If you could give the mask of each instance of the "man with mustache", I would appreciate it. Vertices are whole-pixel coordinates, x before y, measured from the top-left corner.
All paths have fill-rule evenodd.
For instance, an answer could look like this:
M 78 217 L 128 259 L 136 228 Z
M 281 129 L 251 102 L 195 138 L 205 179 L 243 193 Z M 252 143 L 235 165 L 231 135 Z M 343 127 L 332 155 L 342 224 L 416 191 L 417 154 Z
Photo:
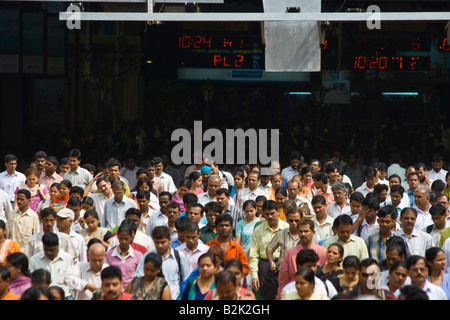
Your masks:
M 289 157 L 290 166 L 289 166 L 285 168 L 281 171 L 282 177 L 288 182 L 296 175 L 298 175 L 298 169 L 300 166 L 300 164 L 304 162 L 304 157 L 297 151 L 292 151 Z
M 423 290 L 428 296 L 430 300 L 447 300 L 446 295 L 443 289 L 438 286 L 433 284 L 427 280 L 428 272 L 427 264 L 425 258 L 419 255 L 413 255 L 408 257 L 406 261 L 408 271 L 408 275 L 411 280 L 411 284 L 416 286 Z

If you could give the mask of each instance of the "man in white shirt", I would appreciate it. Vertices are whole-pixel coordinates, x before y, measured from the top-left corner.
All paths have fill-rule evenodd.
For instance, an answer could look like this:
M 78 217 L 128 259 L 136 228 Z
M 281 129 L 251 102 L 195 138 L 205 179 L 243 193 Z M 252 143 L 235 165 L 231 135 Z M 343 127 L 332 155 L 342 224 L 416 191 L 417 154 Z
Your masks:
M 104 216 L 104 210 L 106 201 L 112 198 L 114 194 L 112 190 L 111 183 L 103 173 L 98 173 L 88 185 L 84 190 L 84 197 L 88 196 L 92 198 L 94 202 L 96 212 L 98 213 L 102 225 L 105 225 Z M 98 192 L 94 193 L 90 192 L 92 184 L 96 183 Z
M 437 154 L 433 157 L 432 162 L 432 169 L 429 171 L 427 173 L 428 178 L 432 180 L 438 180 L 436 179 L 442 180 L 445 184 L 446 182 L 446 175 L 448 171 L 443 169 L 443 158 L 441 155 Z
M 106 259 L 106 250 L 103 244 L 99 243 L 95 243 L 88 248 L 88 262 L 81 262 L 71 267 L 64 278 L 64 284 L 75 291 L 74 300 L 92 300 L 93 292 L 101 287 L 101 271 L 108 266 Z
M 414 199 L 415 205 L 413 206 L 417 212 L 417 216 L 415 226 L 417 229 L 421 230 L 429 225 L 433 224 L 433 222 L 429 211 L 431 207 L 430 200 L 430 191 L 425 188 L 418 188 L 414 193 Z
M 73 186 L 80 186 L 84 190 L 89 183 L 93 178 L 89 171 L 79 166 L 81 161 L 81 154 L 80 150 L 76 149 L 71 149 L 68 155 L 70 170 L 64 174 L 64 179 L 71 181 Z
M 248 187 L 238 192 L 237 196 L 236 197 L 236 207 L 242 210 L 243 209 L 243 205 L 246 200 L 255 200 L 257 196 L 263 195 L 267 198 L 269 197 L 268 196 L 265 191 L 260 190 L 258 186 L 260 182 L 260 173 L 256 171 L 251 171 L 248 175 L 247 180 L 248 183 Z
M 16 171 L 18 159 L 15 155 L 11 154 L 7 154 L 4 159 L 4 163 L 6 170 L 0 173 L 0 188 L 8 194 L 12 206 L 13 208 L 15 196 L 14 192 L 18 186 L 25 183 L 26 178 L 24 174 L 20 172 Z
M 136 188 L 137 178 L 136 172 L 141 168 L 138 166 L 136 166 L 136 164 L 134 156 L 130 155 L 131 156 L 128 156 L 125 162 L 125 165 L 120 169 L 120 173 L 128 182 L 130 189 Z
M 331 187 L 335 201 L 327 207 L 327 213 L 330 217 L 335 218 L 339 215 L 344 214 L 351 215 L 351 209 L 347 195 L 347 188 L 345 184 L 341 182 L 335 182 Z
M 67 208 L 63 208 L 57 212 L 56 221 L 57 228 L 59 232 L 67 234 L 71 239 L 77 253 L 77 257 L 74 261 L 74 263 L 83 262 L 87 262 L 87 256 L 86 243 L 83 237 L 77 232 L 73 231 L 71 227 L 75 217 L 74 213 L 71 209 Z
M 373 191 L 378 179 L 377 176 L 377 171 L 374 167 L 370 166 L 367 166 L 364 172 L 365 180 L 365 182 L 354 191 L 359 192 L 366 196 L 368 193 Z
M 178 190 L 177 189 L 172 177 L 168 174 L 164 172 L 163 171 L 163 161 L 161 157 L 154 157 L 153 160 L 155 164 L 155 176 L 161 180 L 164 184 L 164 191 L 168 191 L 172 194 L 174 193 Z

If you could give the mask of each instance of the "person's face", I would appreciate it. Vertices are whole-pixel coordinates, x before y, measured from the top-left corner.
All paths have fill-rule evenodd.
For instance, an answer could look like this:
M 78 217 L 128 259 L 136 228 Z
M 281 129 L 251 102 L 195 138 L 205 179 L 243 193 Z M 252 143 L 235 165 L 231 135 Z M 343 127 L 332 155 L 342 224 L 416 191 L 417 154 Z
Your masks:
M 279 208 L 282 208 L 285 201 L 286 201 L 287 197 L 286 197 L 282 194 L 280 192 L 275 195 L 275 200 Z
M 439 251 L 433 261 L 429 261 L 428 264 L 431 268 L 431 270 L 435 270 L 440 272 L 445 270 L 446 266 L 446 260 L 444 252 L 440 251 Z
M 327 203 L 323 204 L 320 202 L 318 202 L 312 205 L 314 213 L 318 216 L 321 217 L 326 214 L 327 207 L 326 204 Z
M 314 290 L 314 283 L 311 283 L 304 279 L 303 276 L 299 275 L 296 275 L 295 278 L 295 287 L 299 296 L 303 298 L 304 297 L 311 295 Z
M 145 278 L 150 281 L 155 279 L 159 274 L 161 272 L 161 268 L 156 267 L 153 263 L 154 262 L 148 261 L 150 262 L 145 263 L 143 269 Z
M 172 223 L 173 223 L 177 220 L 180 215 L 180 213 L 179 208 L 168 208 L 167 210 L 167 214 L 168 220 Z
M 402 256 L 400 256 L 397 250 L 388 250 L 390 251 L 386 251 L 386 263 L 387 267 L 390 267 L 394 262 L 402 260 Z
M 23 209 L 27 207 L 30 201 L 24 194 L 18 193 L 17 195 L 16 193 L 17 204 L 20 209 Z
M 80 214 L 81 208 L 81 207 L 79 204 L 78 206 L 68 205 L 67 207 L 73 211 L 74 213 L 75 218 L 78 218 Z
M 375 185 L 376 181 L 376 177 L 367 177 L 365 178 L 367 186 L 369 189 L 373 189 Z
M 153 179 L 156 172 L 156 167 L 152 166 L 150 166 L 146 168 L 149 173 L 149 178 L 152 179 Z
M 58 166 L 49 161 L 45 161 L 45 168 L 46 174 L 50 176 L 51 175 L 56 171 L 57 167 Z
M 52 232 L 56 221 L 55 217 L 53 215 L 49 215 L 41 218 L 41 222 L 43 227 L 43 231 L 46 232 Z
M 150 187 L 147 183 L 143 183 L 139 188 L 139 190 L 150 191 Z
M 199 231 L 185 231 L 184 234 L 184 238 L 186 245 L 189 250 L 193 250 L 197 247 L 198 243 L 198 239 L 200 238 L 200 234 Z
M 407 178 L 407 182 L 411 189 L 416 189 L 418 187 L 419 183 L 419 177 L 418 179 L 417 175 L 412 175 Z
M 134 239 L 134 235 L 128 233 L 128 232 L 123 231 L 117 234 L 117 238 L 119 243 L 119 248 L 124 252 L 128 252 L 129 248 L 132 243 Z
M 387 190 L 383 190 L 379 193 L 380 203 L 385 201 L 387 197 L 388 192 Z
M 391 216 L 392 215 L 387 215 L 384 217 L 379 217 L 377 220 L 378 223 L 380 228 L 380 232 L 383 234 L 389 234 L 392 229 L 394 221 Z
M 131 221 L 135 224 L 136 228 L 140 228 L 139 227 L 141 221 L 139 216 L 135 214 L 130 214 L 126 216 L 126 220 Z
M 290 159 L 290 164 L 292 168 L 292 169 L 297 170 L 298 170 L 298 168 L 301 162 L 299 159 L 292 159 L 291 161 Z
M 391 195 L 391 200 L 393 205 L 396 207 L 399 205 L 402 199 L 402 194 L 401 196 L 400 192 L 396 191 L 395 192 L 391 192 L 390 197 Z
M 312 170 L 312 172 L 313 174 L 318 172 L 320 169 L 319 162 L 317 161 L 313 161 L 315 162 L 311 162 L 310 166 Z
M 179 198 L 182 199 L 184 195 L 188 192 L 189 192 L 189 190 L 187 186 L 180 186 L 178 190 Z
M 358 201 L 352 200 L 351 199 L 350 204 L 352 214 L 359 214 L 361 212 L 362 208 L 362 203 Z
M 261 183 L 264 187 L 265 186 L 270 182 L 270 176 L 261 176 Z
M 35 161 L 36 169 L 37 167 L 38 171 L 42 172 L 46 167 L 46 159 L 42 157 L 38 158 L 36 158 Z
M 235 175 L 234 178 L 234 182 L 236 187 L 241 188 L 242 188 L 242 187 L 244 183 L 244 181 L 241 176 L 237 175 Z
M 205 172 L 203 173 L 202 174 L 202 184 L 204 181 L 206 185 L 207 183 L 207 178 L 211 176 L 211 173 Z
M 286 221 L 288 222 L 291 232 L 295 234 L 296 233 L 298 232 L 298 224 L 301 218 L 299 211 L 294 213 L 290 213 L 287 217 Z
M 220 179 L 216 178 L 210 178 L 208 182 L 208 192 L 211 198 L 216 196 L 216 192 L 220 187 Z
M 310 226 L 307 224 L 303 224 L 298 227 L 298 232 L 300 239 L 301 244 L 303 245 L 307 245 L 311 244 L 315 232 L 311 230 Z
M 87 216 L 84 220 L 85 220 L 86 225 L 89 231 L 92 232 L 96 230 L 98 226 L 99 222 L 99 220 L 91 216 Z
M 216 201 L 220 204 L 223 209 L 226 209 L 228 207 L 229 201 L 230 198 L 228 197 L 224 194 L 219 194 L 221 195 L 216 195 Z
M 328 247 L 326 255 L 328 264 L 329 263 L 340 263 L 342 259 L 339 250 L 335 245 L 332 245 Z
M 123 196 L 124 198 L 125 190 L 121 187 L 117 187 L 112 189 L 114 196 L 115 201 L 118 203 L 122 202 Z
M 418 189 L 414 194 L 414 201 L 416 205 L 420 208 L 425 208 L 427 205 L 429 201 L 429 197 L 426 196 L 424 192 L 422 192 L 422 189 Z
M 64 176 L 65 173 L 70 170 L 70 165 L 68 164 L 60 164 L 59 167 L 60 171 L 60 175 L 63 176 Z
M 231 224 L 230 221 L 221 221 L 217 226 L 217 232 L 219 236 L 225 237 L 229 237 L 233 229 Z
M 167 212 L 167 208 L 170 202 L 171 202 L 168 196 L 164 195 L 159 197 L 159 203 L 161 212 L 165 214 Z
M 202 259 L 198 262 L 198 266 L 200 274 L 200 277 L 205 277 L 209 278 L 215 275 L 216 267 L 211 259 L 212 258 L 207 257 Z
M 98 182 L 97 187 L 102 194 L 106 196 L 109 196 L 111 191 L 111 183 L 103 180 L 99 184 Z
M 70 218 L 63 218 L 57 215 L 56 220 L 58 230 L 62 232 L 66 232 L 71 229 L 72 221 Z
M 288 183 L 288 195 L 289 199 L 293 200 L 298 196 L 299 188 L 298 182 L 294 181 L 292 181 Z
M 258 215 L 262 215 L 263 211 L 262 207 L 264 202 L 265 201 L 259 201 L 257 202 L 256 203 L 256 211 Z
M 358 274 L 359 270 L 356 268 L 352 266 L 353 267 L 348 267 L 343 269 L 344 275 L 351 281 L 355 279 Z
M 237 296 L 236 289 L 237 285 L 235 283 L 229 282 L 227 284 L 223 284 L 219 282 L 217 283 L 216 284 L 216 292 L 219 298 L 219 300 L 237 300 Z
M 27 184 L 31 187 L 37 186 L 36 185 L 38 181 L 38 177 L 35 175 L 33 174 L 26 177 Z
M 77 159 L 79 158 L 73 157 L 69 157 L 69 162 L 68 167 L 69 165 L 70 170 L 75 171 L 77 170 L 79 165 L 81 161 L 81 160 Z
M 416 216 L 414 213 L 407 211 L 402 214 L 400 218 L 400 221 L 405 232 L 412 232 L 415 225 L 416 220 Z
M 408 273 L 409 276 L 412 284 L 422 288 L 422 286 L 425 282 L 428 275 L 428 269 L 423 259 L 421 259 L 415 264 L 410 266 Z
M 92 270 L 97 273 L 97 272 L 101 271 L 105 260 L 106 254 L 103 250 L 90 250 L 88 254 L 88 256 L 89 264 Z
M 334 171 L 327 173 L 327 175 L 330 181 L 339 181 L 340 174 L 338 169 L 335 169 Z
M 199 188 L 202 184 L 202 176 L 198 176 L 200 177 L 196 180 L 192 180 L 193 184 L 192 182 L 194 188 Z
M 189 219 L 190 220 L 198 224 L 200 221 L 202 217 L 201 208 L 199 207 L 191 207 L 188 214 L 187 215 Z
M 374 264 L 375 265 L 367 266 L 361 266 L 361 269 L 359 273 L 360 281 L 361 285 L 367 288 L 370 283 L 375 288 L 377 284 L 379 279 L 379 275 L 376 271 L 377 266 Z
M 150 200 L 144 197 L 142 198 L 137 199 L 137 201 L 139 208 L 143 210 L 147 210 L 149 206 Z
M 377 213 L 377 210 L 369 207 L 365 205 L 363 205 L 362 209 L 366 214 L 366 219 L 369 220 L 369 221 L 373 219 Z
M 273 209 L 264 209 L 264 216 L 266 220 L 271 227 L 274 227 L 278 225 L 279 214 L 277 210 Z
M 425 176 L 427 172 L 424 168 L 419 168 L 421 169 L 417 169 L 416 172 L 418 173 L 419 177 L 419 181 L 422 182 L 424 181 L 425 177 Z
M 55 259 L 59 252 L 59 245 L 53 246 L 49 246 L 43 245 L 43 250 L 46 258 L 52 261 Z
M 152 240 L 154 241 L 155 248 L 158 254 L 162 256 L 164 256 L 170 249 L 170 239 L 164 238 L 160 238 L 162 239 L 156 239 Z
M 10 275 L 11 279 L 16 279 L 22 276 L 23 274 L 22 270 L 21 269 L 14 266 L 10 263 L 11 262 L 6 261 L 6 266 L 9 270 L 10 271 Z
M 244 212 L 247 218 L 248 219 L 250 220 L 254 218 L 256 214 L 256 210 L 253 206 L 249 205 L 248 206 L 244 208 Z
M 438 230 L 443 230 L 441 229 L 445 228 L 446 222 L 446 215 L 435 214 L 431 216 L 433 222 Z
M 155 165 L 155 172 L 157 176 L 160 176 L 163 170 L 163 163 L 161 162 Z
M 51 199 L 52 198 L 58 196 L 59 192 L 58 188 L 56 187 L 51 187 L 49 191 Z
M 233 265 L 225 269 L 234 273 L 236 278 L 236 283 L 239 284 L 240 284 L 243 277 L 243 275 L 240 269 L 237 267 Z
M 310 172 L 306 172 L 302 177 L 302 179 L 304 183 L 305 184 L 306 184 L 310 181 L 312 180 L 312 173 Z
M 208 224 L 211 228 L 215 228 L 216 226 L 216 222 L 215 224 L 216 219 L 219 215 L 219 213 L 211 210 L 208 210 L 206 213 L 206 217 Z
M 391 177 L 393 178 L 389 179 L 389 187 L 392 188 L 392 186 L 396 185 L 400 185 L 401 184 L 400 180 L 396 177 Z
M 279 174 L 275 174 L 277 175 L 273 175 L 271 179 L 272 187 L 275 190 L 282 186 L 282 176 Z
M 345 203 L 347 199 L 346 200 L 346 196 L 347 192 L 342 190 L 332 190 L 335 202 L 339 204 Z
M 337 234 L 340 239 L 344 242 L 346 242 L 350 239 L 351 233 L 352 225 L 344 225 L 342 224 L 337 227 Z
M 108 278 L 103 280 L 102 283 L 101 287 L 104 294 L 105 301 L 106 300 L 120 300 L 122 295 L 123 288 L 123 284 L 121 280 L 117 277 L 113 278 Z
M 247 181 L 248 182 L 248 186 L 250 190 L 255 190 L 257 187 L 259 183 L 259 180 L 257 175 L 255 174 L 249 174 Z
M 9 172 L 11 173 L 15 171 L 17 167 L 17 161 L 15 160 L 10 160 L 9 162 L 5 162 L 5 166 L 8 173 Z
M 109 173 L 110 181 L 113 180 L 118 180 L 120 174 L 120 170 L 119 166 L 114 166 L 109 168 Z
M 401 266 L 400 266 L 391 272 L 389 272 L 389 281 L 393 286 L 397 288 L 401 288 L 404 284 L 407 278 L 408 274 L 408 270 L 405 268 Z

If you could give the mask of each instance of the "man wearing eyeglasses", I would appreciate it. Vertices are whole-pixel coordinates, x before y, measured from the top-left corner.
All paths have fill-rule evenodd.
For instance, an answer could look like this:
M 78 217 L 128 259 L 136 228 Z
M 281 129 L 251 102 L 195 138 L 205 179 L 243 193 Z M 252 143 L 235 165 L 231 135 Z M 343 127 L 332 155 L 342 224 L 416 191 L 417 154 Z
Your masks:
M 411 280 L 411 284 L 416 286 L 423 290 L 428 296 L 430 300 L 447 300 L 446 294 L 442 288 L 432 283 L 427 280 L 428 274 L 428 270 L 426 261 L 423 256 L 413 255 L 407 258 L 406 262 L 408 270 L 408 275 Z

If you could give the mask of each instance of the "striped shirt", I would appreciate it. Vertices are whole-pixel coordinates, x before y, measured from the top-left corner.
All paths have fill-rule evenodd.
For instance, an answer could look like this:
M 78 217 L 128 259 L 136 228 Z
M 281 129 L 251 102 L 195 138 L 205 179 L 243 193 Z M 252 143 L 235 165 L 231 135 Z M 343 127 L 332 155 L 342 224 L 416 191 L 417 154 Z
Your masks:
M 226 210 L 221 213 L 226 214 L 227 214 L 231 215 L 233 219 L 232 223 L 233 231 L 233 235 L 235 235 L 236 229 L 236 227 L 239 221 L 245 218 L 245 214 L 243 210 L 240 209 L 235 206 L 229 204 Z
M 296 246 L 299 242 L 300 238 L 298 234 L 294 237 L 290 229 L 291 228 L 286 228 L 277 232 L 267 246 L 267 249 L 271 252 L 278 247 L 280 248 L 280 253 L 277 264 L 277 267 L 279 267 L 287 251 L 292 248 Z
M 263 190 L 258 188 L 257 187 L 255 191 L 252 191 L 248 188 L 242 189 L 244 190 L 239 191 L 237 195 L 236 196 L 236 207 L 240 209 L 243 209 L 243 205 L 245 201 L 250 200 L 255 200 L 257 196 L 263 195 L 262 196 L 268 197 L 267 193 Z
M 359 237 L 352 234 L 347 242 L 342 241 L 337 235 L 331 237 L 323 241 L 321 245 L 327 249 L 331 244 L 336 242 L 342 245 L 344 249 L 344 253 L 343 260 L 347 256 L 352 255 L 357 256 L 359 259 L 361 261 L 369 257 L 369 256 L 366 244 L 363 239 Z
M 7 221 L 6 232 L 6 238 L 14 240 L 18 243 L 22 251 L 24 251 L 26 245 L 27 239 L 31 236 L 40 232 L 40 224 L 38 215 L 31 209 L 29 207 L 28 210 L 23 213 L 18 209 L 12 211 L 8 217 Z
M 400 236 L 404 239 L 407 246 L 409 255 L 416 255 L 425 256 L 425 251 L 434 245 L 432 236 L 427 233 L 414 228 L 413 231 L 409 237 L 405 234 L 403 230 L 395 232 L 395 236 Z
M 365 241 L 368 249 L 369 257 L 375 259 L 380 262 L 384 259 L 386 258 L 386 242 L 382 237 L 380 232 L 379 232 L 372 235 L 368 236 L 366 240 Z M 394 235 L 391 231 L 388 239 L 392 237 Z

